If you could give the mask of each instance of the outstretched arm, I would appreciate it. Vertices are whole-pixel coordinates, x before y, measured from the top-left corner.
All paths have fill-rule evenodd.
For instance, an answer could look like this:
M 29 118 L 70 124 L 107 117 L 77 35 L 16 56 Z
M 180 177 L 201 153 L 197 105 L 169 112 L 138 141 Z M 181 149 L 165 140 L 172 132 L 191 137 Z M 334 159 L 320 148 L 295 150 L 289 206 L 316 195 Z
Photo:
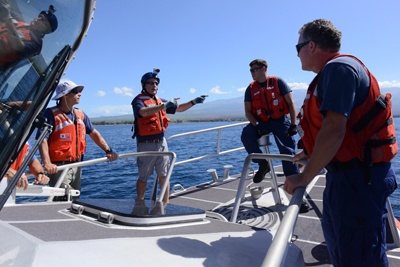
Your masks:
M 203 103 L 204 102 L 206 97 L 208 97 L 208 95 L 203 95 L 198 97 L 188 102 L 181 104 L 178 105 L 176 111 L 178 112 L 182 112 L 187 110 L 193 106 L 197 104 Z

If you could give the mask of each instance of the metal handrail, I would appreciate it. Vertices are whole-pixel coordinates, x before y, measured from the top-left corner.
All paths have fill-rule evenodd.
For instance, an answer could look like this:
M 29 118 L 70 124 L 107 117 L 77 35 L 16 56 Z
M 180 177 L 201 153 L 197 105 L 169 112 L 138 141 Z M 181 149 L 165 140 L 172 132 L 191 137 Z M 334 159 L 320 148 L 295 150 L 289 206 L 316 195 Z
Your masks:
M 247 122 L 249 121 L 231 124 L 223 126 L 219 126 L 195 131 L 188 132 L 180 134 L 173 135 L 168 138 L 167 137 L 167 142 L 177 138 L 199 134 L 207 132 L 216 131 L 218 132 L 217 145 L 216 153 L 204 155 L 202 156 L 176 162 L 175 166 L 176 165 L 179 165 L 188 163 L 204 159 L 211 158 L 239 151 L 244 150 L 244 147 L 240 147 L 232 149 L 221 151 L 220 147 L 221 143 L 221 131 L 228 128 L 236 127 L 246 125 L 250 122 Z
M 388 197 L 386 202 L 386 206 L 388 211 L 388 215 L 387 218 L 389 226 L 389 229 L 392 235 L 393 241 L 393 243 L 391 244 L 387 244 L 387 247 L 390 248 L 396 248 L 400 247 L 400 239 L 399 232 L 396 225 L 395 218 L 391 204 L 389 197 Z
M 290 242 L 297 219 L 305 190 L 305 188 L 297 188 L 294 193 L 280 225 L 262 264 L 263 267 L 280 266 L 286 257 Z M 240 204 L 245 188 L 245 181 L 248 176 L 250 164 L 252 159 L 278 160 L 293 161 L 293 155 L 269 154 L 252 153 L 246 157 L 242 172 L 232 213 L 230 221 L 235 223 L 237 219 Z M 278 188 L 274 188 L 277 190 L 273 190 L 274 198 L 276 204 L 282 204 Z M 277 184 L 276 177 L 273 172 L 272 177 L 274 184 Z M 306 165 L 307 161 L 299 161 L 300 164 Z
M 170 177 L 176 161 L 176 153 L 168 151 L 170 152 L 137 152 L 121 154 L 118 155 L 118 159 L 134 157 L 149 156 L 171 156 L 171 163 L 167 173 L 166 180 L 160 192 L 160 194 L 156 201 L 162 200 L 165 194 L 166 188 L 169 183 Z M 100 158 L 84 161 L 58 166 L 58 171 L 62 171 L 60 176 L 54 187 L 59 188 L 66 174 L 70 168 L 87 166 L 93 164 L 106 162 L 110 162 L 107 157 Z M 49 196 L 46 202 L 51 202 L 55 196 Z M 157 190 L 154 187 L 153 190 Z
M 238 187 L 236 196 L 230 221 L 232 222 L 236 222 L 240 205 L 241 200 L 245 190 L 245 182 L 248 176 L 249 172 L 250 166 L 252 159 L 278 160 L 284 161 L 283 160 L 293 162 L 293 155 L 275 154 L 270 154 L 252 153 L 247 156 L 244 163 L 241 176 Z M 275 203 L 278 204 L 282 204 L 278 188 L 273 188 L 277 190 L 273 191 Z M 276 177 L 275 175 L 272 175 L 272 179 L 275 180 L 273 184 L 277 184 Z M 307 161 L 299 161 L 300 164 L 306 165 Z
M 297 220 L 301 203 L 305 192 L 305 188 L 301 187 L 296 189 L 286 210 L 276 234 L 275 235 L 261 266 L 264 267 L 278 267 L 283 266 L 284 261 L 285 261 L 293 233 Z

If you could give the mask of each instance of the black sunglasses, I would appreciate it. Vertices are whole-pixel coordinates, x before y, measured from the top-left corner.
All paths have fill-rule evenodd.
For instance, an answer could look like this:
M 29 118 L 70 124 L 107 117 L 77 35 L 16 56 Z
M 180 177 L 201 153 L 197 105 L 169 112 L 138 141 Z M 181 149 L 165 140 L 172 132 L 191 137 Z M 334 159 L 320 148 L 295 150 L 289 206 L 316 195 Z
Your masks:
M 301 50 L 301 48 L 302 48 L 306 45 L 312 41 L 313 40 L 308 40 L 310 41 L 307 41 L 300 43 L 295 46 L 297 51 L 297 54 L 299 54 Z
M 75 94 L 81 93 L 83 89 L 74 88 L 74 89 L 70 91 L 70 93 Z
M 259 68 L 254 68 L 250 69 L 251 74 L 252 73 L 257 71 L 263 68 L 261 67 L 257 67 Z
M 157 85 L 160 83 L 156 82 L 146 82 L 146 84 L 151 85 Z

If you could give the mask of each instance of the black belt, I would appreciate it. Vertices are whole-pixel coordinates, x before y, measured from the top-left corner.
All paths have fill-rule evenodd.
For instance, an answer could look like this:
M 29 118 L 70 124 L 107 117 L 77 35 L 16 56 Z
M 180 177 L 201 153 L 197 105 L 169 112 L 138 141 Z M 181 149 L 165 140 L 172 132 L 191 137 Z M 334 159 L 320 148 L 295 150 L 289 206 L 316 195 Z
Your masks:
M 366 165 L 358 159 L 354 159 L 346 162 L 332 162 L 328 164 L 325 168 L 330 172 L 342 171 L 343 170 L 362 169 L 366 169 L 370 167 Z M 375 163 L 371 165 L 373 166 L 377 166 L 386 164 L 383 162 L 381 163 Z
M 164 139 L 162 138 L 158 138 L 160 139 L 148 140 L 138 140 L 138 143 L 157 143 L 162 141 Z

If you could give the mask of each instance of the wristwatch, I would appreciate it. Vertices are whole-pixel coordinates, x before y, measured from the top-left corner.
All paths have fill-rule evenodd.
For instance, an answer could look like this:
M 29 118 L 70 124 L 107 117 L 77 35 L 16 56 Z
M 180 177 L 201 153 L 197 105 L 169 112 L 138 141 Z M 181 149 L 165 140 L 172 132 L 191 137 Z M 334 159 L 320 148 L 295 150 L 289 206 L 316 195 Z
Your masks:
M 110 146 L 109 149 L 104 152 L 107 154 L 109 154 L 113 152 L 112 148 Z

